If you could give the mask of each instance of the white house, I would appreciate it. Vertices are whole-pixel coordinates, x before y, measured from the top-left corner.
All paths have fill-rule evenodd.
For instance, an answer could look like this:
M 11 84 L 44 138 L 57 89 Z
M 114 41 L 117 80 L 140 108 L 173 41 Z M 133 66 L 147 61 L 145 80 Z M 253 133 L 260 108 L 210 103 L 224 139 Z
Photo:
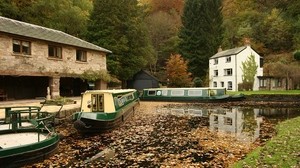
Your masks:
M 209 76 L 210 80 L 209 85 L 211 87 L 224 87 L 231 91 L 238 91 L 238 84 L 242 83 L 242 77 L 243 73 L 242 68 L 242 63 L 246 61 L 250 55 L 254 55 L 256 64 L 258 65 L 257 74 L 256 72 L 253 90 L 259 90 L 259 76 L 263 76 L 262 59 L 260 55 L 256 52 L 248 45 L 246 46 L 240 47 L 218 52 L 209 59 Z

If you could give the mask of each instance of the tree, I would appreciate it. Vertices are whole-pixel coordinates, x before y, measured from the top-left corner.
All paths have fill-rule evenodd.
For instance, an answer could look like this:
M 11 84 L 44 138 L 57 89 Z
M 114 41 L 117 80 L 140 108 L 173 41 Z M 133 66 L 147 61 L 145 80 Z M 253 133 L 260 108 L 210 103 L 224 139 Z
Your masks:
M 190 86 L 191 82 L 190 73 L 188 72 L 187 63 L 179 54 L 174 54 L 176 55 L 171 55 L 166 64 L 166 69 L 168 82 L 168 86 L 173 87 L 183 87 Z
M 241 68 L 243 73 L 242 78 L 242 79 L 244 86 L 247 85 L 249 85 L 249 89 L 251 89 L 252 90 L 255 78 L 255 76 L 257 72 L 258 65 L 256 64 L 255 57 L 254 55 L 250 55 L 246 61 L 244 62 L 242 62 L 242 66 Z
M 138 4 L 137 0 L 94 0 L 94 10 L 92 11 L 90 20 L 88 27 L 87 39 L 91 42 L 95 44 L 108 49 L 112 51 L 113 53 L 107 57 L 107 67 L 111 74 L 117 76 L 122 82 L 124 88 L 126 83 L 125 81 L 132 78 L 134 74 L 141 70 L 147 65 L 149 60 L 153 59 L 154 53 L 152 46 L 151 47 L 149 37 L 143 19 L 143 10 Z
M 10 18 L 34 24 L 62 31 L 71 35 L 79 37 L 83 37 L 83 35 L 86 31 L 87 21 L 89 17 L 89 14 L 92 8 L 92 2 L 89 0 L 35 0 L 28 0 L 24 1 L 16 0 L 5 0 L 0 2 L 0 15 Z
M 216 53 L 222 41 L 223 30 L 222 23 L 221 4 L 221 0 L 186 0 L 182 18 L 182 23 L 183 25 L 180 31 L 179 36 L 181 40 L 179 44 L 179 49 L 180 53 L 184 58 L 188 60 L 189 64 L 189 69 L 192 73 L 194 77 L 199 77 L 204 78 L 207 72 L 209 64 L 209 58 Z

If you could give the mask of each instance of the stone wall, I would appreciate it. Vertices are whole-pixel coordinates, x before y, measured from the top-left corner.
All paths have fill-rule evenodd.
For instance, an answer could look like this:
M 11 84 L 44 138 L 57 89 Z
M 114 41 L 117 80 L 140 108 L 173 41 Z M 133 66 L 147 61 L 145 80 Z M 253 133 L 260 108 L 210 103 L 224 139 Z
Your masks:
M 31 55 L 13 54 L 12 43 L 13 37 L 0 33 L 0 74 L 3 75 L 40 76 L 69 76 L 82 74 L 86 70 L 90 69 L 94 71 L 101 70 L 106 70 L 106 54 L 102 52 L 97 51 L 87 50 L 87 62 L 82 62 L 76 61 L 76 50 L 77 48 L 70 46 L 58 44 L 54 44 L 54 45 L 62 47 L 62 59 L 48 58 L 48 45 L 53 43 L 48 42 L 34 39 L 16 37 L 14 38 L 31 42 Z

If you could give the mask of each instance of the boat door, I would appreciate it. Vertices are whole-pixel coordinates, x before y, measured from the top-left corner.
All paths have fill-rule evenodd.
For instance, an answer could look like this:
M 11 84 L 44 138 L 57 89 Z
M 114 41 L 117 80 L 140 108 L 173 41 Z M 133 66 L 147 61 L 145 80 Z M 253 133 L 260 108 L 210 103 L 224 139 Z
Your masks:
M 92 94 L 92 102 L 91 100 L 92 106 L 92 112 L 103 112 L 104 110 L 104 95 L 102 94 Z

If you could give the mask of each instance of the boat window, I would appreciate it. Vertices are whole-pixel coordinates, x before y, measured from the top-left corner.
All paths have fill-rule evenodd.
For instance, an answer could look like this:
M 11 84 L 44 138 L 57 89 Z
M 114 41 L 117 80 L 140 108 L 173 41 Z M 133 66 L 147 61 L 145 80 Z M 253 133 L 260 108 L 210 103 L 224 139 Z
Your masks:
M 156 91 L 154 90 L 149 90 L 148 93 L 149 96 L 155 96 L 156 95 Z
M 189 90 L 188 92 L 188 96 L 202 96 L 202 90 Z
M 161 91 L 157 91 L 157 95 L 160 96 L 161 95 Z
M 217 91 L 215 90 L 209 90 L 209 95 L 211 96 L 215 96 L 217 93 Z
M 168 91 L 167 90 L 163 90 L 162 92 L 162 96 L 167 96 Z
M 133 100 L 134 98 L 133 94 L 131 94 L 127 96 L 127 100 Z
M 103 96 L 102 94 L 92 94 L 92 112 L 102 112 L 104 111 L 104 107 Z
M 118 99 L 118 103 L 119 107 L 123 106 L 126 101 L 126 98 L 124 97 L 122 97 Z
M 172 96 L 184 96 L 184 90 L 172 90 L 171 93 Z

